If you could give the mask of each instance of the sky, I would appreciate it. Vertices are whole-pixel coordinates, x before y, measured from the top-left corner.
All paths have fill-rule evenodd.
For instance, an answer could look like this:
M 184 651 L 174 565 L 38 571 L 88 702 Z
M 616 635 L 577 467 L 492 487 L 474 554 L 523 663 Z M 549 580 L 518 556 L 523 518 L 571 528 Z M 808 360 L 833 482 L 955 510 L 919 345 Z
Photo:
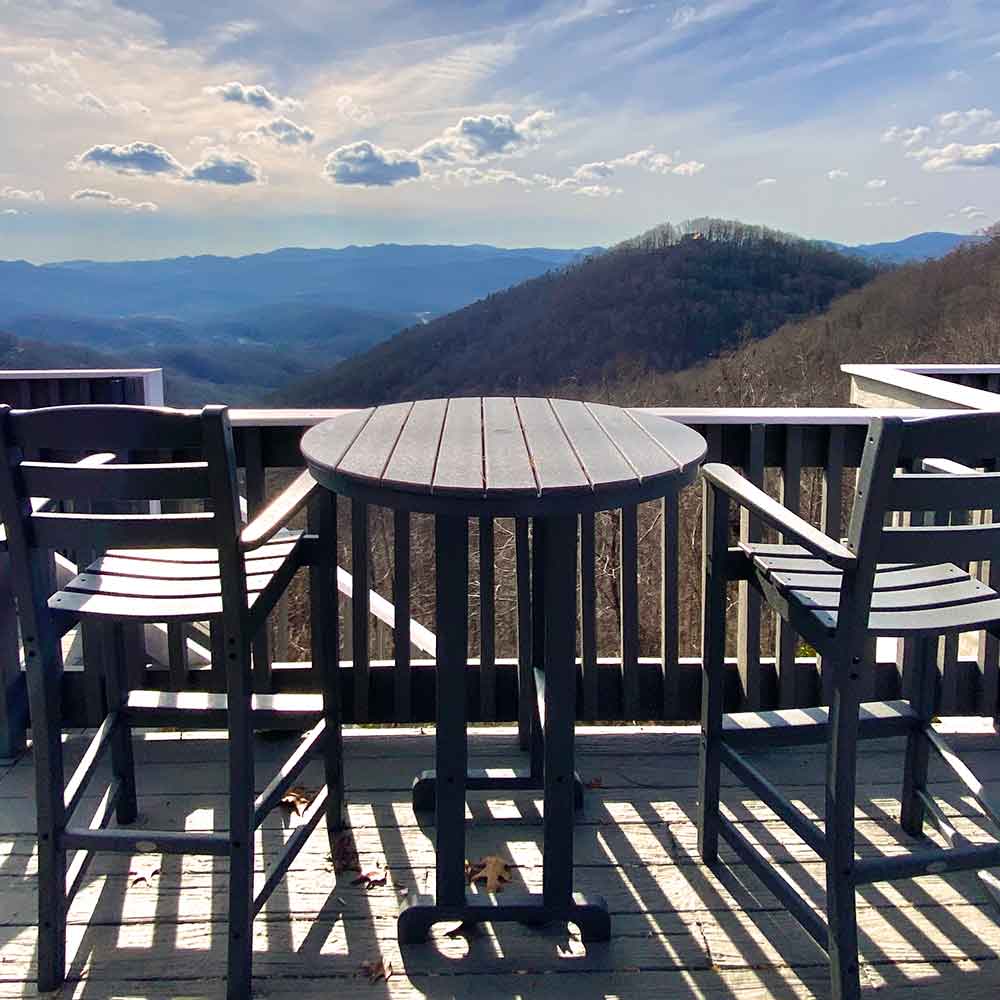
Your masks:
M 662 223 L 707 215 L 742 219 L 813 237 L 852 243 L 892 240 L 928 229 L 970 233 L 1000 218 L 1000 7 L 998 0 L 668 0 L 584 0 L 284 0 L 280 4 L 250 0 L 0 0 L 0 259 L 149 258 L 188 254 L 245 254 L 286 246 L 338 246 L 384 242 L 567 246 L 610 244 Z

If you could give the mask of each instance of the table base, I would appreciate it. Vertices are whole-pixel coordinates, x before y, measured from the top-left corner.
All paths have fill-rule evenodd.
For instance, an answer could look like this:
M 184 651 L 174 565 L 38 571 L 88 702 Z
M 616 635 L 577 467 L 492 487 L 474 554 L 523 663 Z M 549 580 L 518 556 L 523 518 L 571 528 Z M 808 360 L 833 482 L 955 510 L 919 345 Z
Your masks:
M 612 923 L 603 897 L 574 894 L 570 900 L 546 904 L 544 894 L 524 893 L 510 899 L 467 893 L 464 902 L 452 904 L 437 903 L 432 895 L 415 895 L 405 902 L 398 916 L 397 931 L 399 944 L 415 944 L 425 942 L 433 925 L 440 922 L 455 921 L 472 923 L 507 921 L 536 926 L 554 922 L 574 923 L 579 929 L 584 943 L 609 941 Z
M 465 788 L 469 791 L 511 791 L 540 790 L 544 789 L 544 778 L 529 768 L 517 769 L 510 775 L 491 775 L 487 769 L 470 769 L 467 773 Z M 430 811 L 436 807 L 436 770 L 430 769 L 422 772 L 414 781 L 412 789 L 412 804 L 415 811 Z M 576 809 L 583 808 L 583 782 L 578 774 L 574 772 L 574 804 Z

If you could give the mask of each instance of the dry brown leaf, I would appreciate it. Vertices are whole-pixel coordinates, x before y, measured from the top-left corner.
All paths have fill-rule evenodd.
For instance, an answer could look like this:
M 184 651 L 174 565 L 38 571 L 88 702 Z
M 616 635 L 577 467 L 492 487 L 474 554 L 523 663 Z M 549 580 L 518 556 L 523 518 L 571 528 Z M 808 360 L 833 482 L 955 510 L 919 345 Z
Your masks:
M 348 871 L 355 871 L 360 873 L 361 869 L 358 854 L 351 833 L 343 832 L 335 839 L 331 853 L 331 860 L 335 873 L 339 874 Z
M 595 777 L 587 781 L 585 786 L 589 789 L 598 789 L 603 788 L 603 779 L 600 777 Z
M 363 962 L 360 967 L 362 974 L 366 976 L 371 984 L 375 984 L 381 980 L 388 981 L 393 974 L 393 969 L 391 963 L 381 958 L 377 961 L 372 960 Z
M 485 880 L 487 892 L 494 893 L 502 891 L 503 885 L 511 880 L 510 873 L 510 863 L 495 855 L 489 855 L 471 864 L 467 863 L 466 870 L 473 869 L 469 882 Z
M 287 791 L 280 801 L 280 806 L 300 817 L 304 814 L 317 794 L 316 790 L 311 790 L 301 786 L 294 786 Z
M 351 884 L 355 886 L 361 886 L 367 890 L 377 887 L 384 887 L 387 883 L 388 873 L 388 869 L 381 870 L 377 869 L 373 871 L 364 872 L 354 879 Z

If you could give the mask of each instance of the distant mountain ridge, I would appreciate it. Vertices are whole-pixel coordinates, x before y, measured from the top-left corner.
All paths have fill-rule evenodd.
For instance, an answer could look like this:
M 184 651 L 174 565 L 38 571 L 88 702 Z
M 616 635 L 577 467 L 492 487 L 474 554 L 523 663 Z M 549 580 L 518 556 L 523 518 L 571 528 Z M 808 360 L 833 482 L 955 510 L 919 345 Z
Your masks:
M 592 383 L 624 362 L 657 371 L 681 370 L 737 343 L 742 336 L 764 336 L 787 322 L 825 309 L 834 297 L 866 283 L 877 271 L 866 262 L 790 235 L 726 220 L 698 219 L 679 226 L 665 225 L 557 272 L 552 272 L 401 333 L 315 377 L 289 385 L 271 398 L 274 405 L 357 405 L 427 397 L 500 392 L 530 393 L 550 389 L 562 381 Z
M 845 253 L 856 255 L 875 262 L 898 264 L 917 262 L 943 257 L 959 247 L 980 244 L 986 239 L 978 235 L 967 235 L 943 232 L 923 232 L 897 241 L 869 244 L 849 245 L 834 243 L 828 245 Z
M 501 248 L 478 244 L 468 246 L 383 244 L 332 249 L 287 248 L 239 257 L 199 256 L 157 260 L 105 262 L 80 260 L 34 265 L 22 260 L 0 261 L 0 320 L 42 308 L 49 313 L 120 318 L 138 314 L 197 320 L 279 302 L 331 305 L 367 311 L 435 315 L 451 311 L 491 293 L 568 264 L 601 249 Z

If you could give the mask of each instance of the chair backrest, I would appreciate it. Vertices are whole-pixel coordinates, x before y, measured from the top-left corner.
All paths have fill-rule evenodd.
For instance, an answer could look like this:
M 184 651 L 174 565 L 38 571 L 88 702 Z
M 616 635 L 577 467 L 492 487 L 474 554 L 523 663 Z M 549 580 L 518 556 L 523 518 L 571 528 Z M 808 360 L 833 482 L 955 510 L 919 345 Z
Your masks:
M 50 550 L 66 549 L 101 552 L 109 548 L 217 548 L 224 587 L 223 599 L 245 600 L 245 569 L 238 541 L 241 523 L 235 455 L 226 407 L 207 407 L 198 413 L 131 405 L 83 405 L 19 411 L 0 406 L 0 516 L 5 524 L 14 573 L 21 580 L 18 595 L 23 617 L 26 603 L 36 610 L 44 606 L 45 573 L 39 573 L 39 559 L 48 560 Z M 140 501 L 195 501 L 191 512 L 158 513 L 159 504 L 143 504 L 146 513 L 119 512 L 124 504 L 132 508 Z M 33 509 L 32 497 L 71 502 L 75 510 Z M 62 460 L 96 453 L 113 453 L 115 460 L 104 465 Z M 184 454 L 184 461 L 145 461 L 146 456 Z M 129 461 L 134 452 L 143 456 L 143 462 Z
M 909 563 L 924 565 L 945 562 L 961 564 L 1000 557 L 1000 522 L 991 524 L 993 517 L 975 518 L 976 512 L 1000 510 L 1000 471 L 978 471 L 961 474 L 921 471 L 924 459 L 947 459 L 975 470 L 994 468 L 1000 458 L 1000 413 L 964 412 L 950 416 L 905 420 L 900 417 L 876 418 L 870 424 L 858 477 L 847 542 L 858 555 L 859 564 L 856 576 L 861 596 L 870 592 L 876 563 Z

